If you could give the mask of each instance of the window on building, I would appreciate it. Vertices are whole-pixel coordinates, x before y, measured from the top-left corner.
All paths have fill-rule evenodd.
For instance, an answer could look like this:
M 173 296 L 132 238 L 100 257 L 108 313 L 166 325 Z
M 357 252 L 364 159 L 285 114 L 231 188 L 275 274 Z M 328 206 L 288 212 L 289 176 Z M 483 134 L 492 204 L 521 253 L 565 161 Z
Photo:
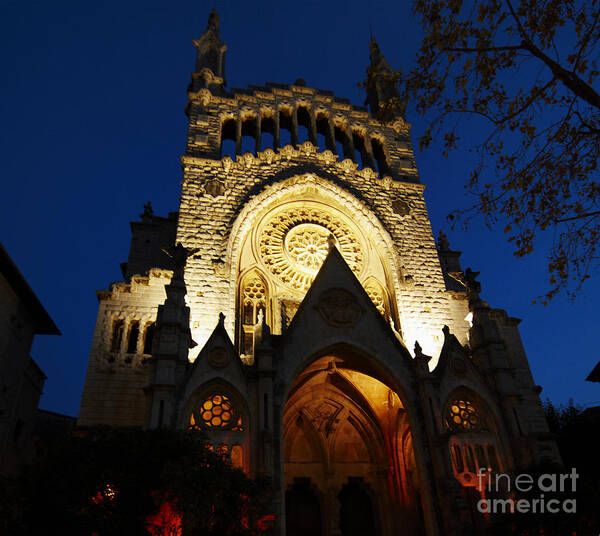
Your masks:
M 119 319 L 114 321 L 113 326 L 111 342 L 111 352 L 119 352 L 121 348 L 122 341 L 124 328 L 124 320 Z
M 249 153 L 255 153 L 256 151 L 257 117 L 250 117 L 245 119 L 242 124 L 242 154 Z
M 370 166 L 370 164 L 366 150 L 364 136 L 359 132 L 353 132 L 353 142 L 356 154 L 355 158 L 358 165 L 359 163 L 359 170 Z
M 275 148 L 275 121 L 273 117 L 263 117 L 261 120 L 261 152 L 268 148 Z
M 311 120 L 309 111 L 304 107 L 302 106 L 297 109 L 298 135 L 298 144 L 301 144 L 310 139 L 310 126 Z
M 189 421 L 188 429 L 200 429 L 209 430 L 222 429 L 236 431 L 245 431 L 243 416 L 239 410 L 240 409 L 235 407 L 230 398 L 224 394 L 216 393 L 205 398 L 201 405 L 194 409 L 190 416 Z
M 454 467 L 457 473 L 462 473 L 464 470 L 464 464 L 461 450 L 459 445 L 453 443 L 451 450 Z
M 152 353 L 152 348 L 153 340 L 155 325 L 154 323 L 149 323 L 146 327 L 144 336 L 144 340 L 143 353 L 148 355 Z
M 233 118 L 229 118 L 223 122 L 221 130 L 221 157 L 228 156 L 234 160 L 236 156 L 236 120 Z
M 260 315 L 266 314 L 266 288 L 264 283 L 260 277 L 256 276 L 248 278 L 243 286 L 241 294 L 241 313 L 240 348 L 240 353 L 247 355 L 253 355 L 254 335 L 254 327 L 258 322 Z
M 328 117 L 323 114 L 318 115 L 316 120 L 317 136 L 319 150 L 323 151 L 327 149 L 331 149 L 330 145 L 331 143 L 330 136 L 331 138 L 331 133 L 329 121 Z
M 336 148 L 339 160 L 348 159 L 354 160 L 355 155 L 353 155 L 350 146 L 350 140 L 345 128 L 336 125 L 334 129 L 335 140 Z
M 478 429 L 480 424 L 479 413 L 471 401 L 464 399 L 454 399 L 449 407 L 446 419 L 450 428 L 456 431 L 466 431 Z
M 231 455 L 230 457 L 232 466 L 236 468 L 243 469 L 243 449 L 241 445 L 234 445 L 231 450 Z
M 380 176 L 383 176 L 389 174 L 389 169 L 388 167 L 384 149 L 383 144 L 378 138 L 372 138 L 371 143 L 373 151 L 373 155 L 376 161 L 377 166 L 377 170 Z
M 130 323 L 127 347 L 127 353 L 137 353 L 137 346 L 139 335 L 139 321 L 135 320 Z
M 279 125 L 280 147 L 284 147 L 292 144 L 292 138 L 291 134 L 293 126 L 292 123 L 291 110 L 287 109 L 280 109 L 279 114 Z

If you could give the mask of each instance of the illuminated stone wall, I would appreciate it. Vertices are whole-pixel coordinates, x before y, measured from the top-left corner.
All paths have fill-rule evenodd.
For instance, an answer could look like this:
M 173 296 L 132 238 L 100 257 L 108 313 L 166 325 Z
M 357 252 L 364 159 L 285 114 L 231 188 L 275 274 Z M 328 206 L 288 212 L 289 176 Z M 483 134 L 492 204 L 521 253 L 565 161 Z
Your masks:
M 134 276 L 130 283 L 114 283 L 108 291 L 98 291 L 99 308 L 77 424 L 83 426 L 101 424 L 123 426 L 144 426 L 146 416 L 145 398 L 143 388 L 148 384 L 150 352 L 145 352 L 145 338 L 147 334 L 147 328 L 155 322 L 158 306 L 164 302 L 166 296 L 164 286 L 169 283 L 172 274 L 170 270 L 151 269 L 146 277 Z M 135 351 L 129 352 L 129 341 L 133 322 L 138 322 L 139 330 L 135 343 Z M 122 333 L 120 342 L 114 345 L 115 327 L 116 322 L 122 322 Z
M 462 489 L 474 485 L 476 467 L 496 463 L 502 470 L 547 458 L 558 459 L 514 318 L 479 299 L 478 282 L 471 280 L 468 289 L 458 259 L 442 236 L 436 247 L 409 137 L 410 126 L 401 117 L 382 125 L 365 109 L 298 81 L 294 85 L 270 84 L 226 91 L 221 67 L 225 46 L 218 36 L 218 17 L 214 11 L 204 36 L 197 42 L 200 70 L 192 74 L 187 110 L 189 125 L 179 211 L 166 218 L 155 217 L 147 204 L 141 222 L 133 222 L 129 261 L 122 268 L 125 281 L 97 293 L 100 303 L 78 424 L 173 426 L 206 432 L 209 444 L 251 475 L 263 474 L 273 478 L 276 533 L 283 534 L 284 491 L 299 485 L 298 493 L 306 492 L 310 488 L 321 494 L 321 507 L 330 534 L 336 534 L 339 523 L 339 494 L 358 478 L 378 504 L 381 530 L 387 536 L 406 528 L 419 498 L 428 535 L 442 533 L 436 527 L 442 515 L 444 530 L 457 531 L 471 517 Z M 173 262 L 163 251 L 180 241 L 185 262 Z M 157 343 L 151 348 L 145 342 L 160 305 Z M 218 57 L 220 66 L 215 75 L 204 60 Z M 311 483 L 303 492 L 297 478 Z
M 244 242 L 258 223 L 267 204 L 273 210 L 277 210 L 277 196 L 283 204 L 294 193 L 299 202 L 306 196 L 298 186 L 303 180 L 311 191 L 309 198 L 337 208 L 356 222 L 360 222 L 364 238 L 379 250 L 388 271 L 386 284 L 397 325 L 409 349 L 418 339 L 426 353 L 438 357 L 442 342 L 441 329 L 446 324 L 462 341 L 466 342 L 468 326 L 464 319 L 468 312 L 463 293 L 446 291 L 423 195 L 424 187 L 419 183 L 409 138 L 409 126 L 399 118 L 393 125 L 382 126 L 365 111 L 317 90 L 301 86 L 254 88 L 244 93 L 234 91 L 226 97 L 213 95 L 205 89 L 190 93 L 190 122 L 187 153 L 183 158 L 184 175 L 177 240 L 189 247 L 200 248 L 199 258 L 191 259 L 186 272 L 194 338 L 201 344 L 207 339 L 219 311 L 227 314 L 226 327 L 235 340 L 236 298 L 238 275 L 252 263 L 237 258 Z M 298 139 L 299 144 L 238 155 L 235 162 L 228 156 L 220 157 L 224 123 L 234 118 L 241 133 L 245 121 L 253 117 L 258 125 L 264 117 L 279 117 L 278 112 L 282 107 L 297 110 L 303 107 L 314 117 L 327 116 L 330 123 L 344 125 L 346 130 L 362 132 L 365 139 L 380 139 L 389 165 L 389 175 L 384 175 L 333 153 L 330 149 L 318 148 L 311 141 Z M 279 315 L 275 309 L 271 324 L 278 333 Z M 363 269 L 363 283 L 376 267 Z

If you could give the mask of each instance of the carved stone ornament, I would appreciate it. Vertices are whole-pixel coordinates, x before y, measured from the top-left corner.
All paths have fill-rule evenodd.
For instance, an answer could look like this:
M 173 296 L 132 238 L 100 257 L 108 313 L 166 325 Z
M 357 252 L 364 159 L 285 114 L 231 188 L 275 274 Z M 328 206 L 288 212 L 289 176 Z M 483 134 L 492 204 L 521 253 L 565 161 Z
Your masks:
M 345 173 L 351 173 L 357 170 L 358 165 L 351 160 L 347 158 L 340 163 L 341 167 Z
M 211 366 L 216 369 L 221 369 L 225 367 L 230 363 L 231 357 L 228 351 L 223 347 L 218 346 L 212 349 L 209 354 L 208 361 Z
M 315 147 L 311 142 L 307 140 L 299 147 L 300 151 L 307 155 L 314 154 L 318 151 L 318 147 Z
M 323 401 L 311 408 L 306 408 L 306 411 L 315 429 L 322 433 L 327 437 L 333 433 L 340 421 L 339 415 L 342 411 L 343 407 L 330 401 Z
M 354 295 L 345 289 L 335 288 L 326 291 L 322 294 L 316 307 L 325 321 L 330 325 L 334 327 L 353 327 L 359 319 L 363 311 L 362 307 L 358 304 Z
M 211 178 L 206 181 L 203 186 L 204 191 L 206 195 L 209 195 L 216 198 L 225 194 L 226 192 L 226 188 L 225 184 L 221 181 L 215 178 Z
M 392 209 L 395 214 L 399 216 L 406 216 L 410 214 L 410 207 L 407 202 L 401 199 L 396 199 L 392 201 Z
M 222 158 L 221 163 L 225 173 L 229 173 L 229 171 L 233 164 L 233 160 L 227 155 Z
M 207 89 L 201 89 L 198 93 L 198 98 L 203 106 L 205 107 L 210 103 L 212 96 L 211 92 Z
M 266 268 L 286 285 L 296 290 L 307 290 L 330 250 L 328 240 L 331 234 L 336 238 L 336 246 L 352 270 L 359 275 L 365 263 L 365 255 L 360 241 L 348 222 L 332 211 L 327 213 L 321 205 L 305 203 L 301 206 L 288 208 L 277 211 L 270 215 L 260 233 L 258 246 L 261 258 Z
M 462 377 L 466 374 L 467 370 L 467 365 L 464 359 L 460 356 L 454 356 L 451 362 L 451 366 L 452 370 L 457 377 Z

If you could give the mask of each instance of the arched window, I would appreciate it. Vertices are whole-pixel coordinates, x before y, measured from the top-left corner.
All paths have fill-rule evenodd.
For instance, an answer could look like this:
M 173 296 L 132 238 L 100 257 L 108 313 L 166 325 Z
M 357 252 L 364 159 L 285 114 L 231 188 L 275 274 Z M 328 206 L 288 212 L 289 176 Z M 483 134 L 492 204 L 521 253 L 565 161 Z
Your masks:
M 460 398 L 462 399 L 454 399 L 449 406 L 447 417 L 448 426 L 452 429 L 459 432 L 464 431 L 477 430 L 480 426 L 480 421 L 479 412 L 470 400 Z
M 373 154 L 377 164 L 377 171 L 381 177 L 390 173 L 386 157 L 384 148 L 383 143 L 379 138 L 371 138 L 371 143 Z
M 206 397 L 202 403 L 192 411 L 189 421 L 189 429 L 199 429 L 212 430 L 216 429 L 240 431 L 244 431 L 244 425 L 242 413 L 234 405 L 228 396 L 220 393 L 216 393 Z
M 281 107 L 279 111 L 279 129 L 280 147 L 284 147 L 287 145 L 291 145 L 294 141 L 292 135 L 293 127 L 292 120 L 292 116 L 291 109 Z
M 124 327 L 124 319 L 118 319 L 113 322 L 111 345 L 111 352 L 115 353 L 120 352 L 123 337 Z
M 133 320 L 130 324 L 128 338 L 127 349 L 127 353 L 134 354 L 132 353 L 137 353 L 137 348 L 139 333 L 139 320 Z
M 310 113 L 307 108 L 303 106 L 299 106 L 297 109 L 298 138 L 298 143 L 299 145 L 306 141 L 311 139 L 310 138 L 311 122 Z
M 257 146 L 257 123 L 258 119 L 254 116 L 252 116 L 244 119 L 242 123 L 242 129 L 241 152 L 242 154 L 249 153 L 255 153 L 261 148 Z
M 473 392 L 460 388 L 450 397 L 445 410 L 445 423 L 448 429 L 454 433 L 451 437 L 449 445 L 453 471 L 457 479 L 466 487 L 477 486 L 481 479 L 476 476 L 482 471 L 486 474 L 490 471 L 498 472 L 501 466 L 495 445 L 499 445 L 499 439 L 493 416 L 481 398 Z
M 244 406 L 237 396 L 232 395 L 223 385 L 215 386 L 209 390 L 203 391 L 195 401 L 188 413 L 185 422 L 185 428 L 190 431 L 199 430 L 204 431 L 207 435 L 207 447 L 226 460 L 230 461 L 233 466 L 244 470 L 248 470 L 245 454 L 247 450 L 247 424 Z
M 146 325 L 144 336 L 143 351 L 144 354 L 149 355 L 152 353 L 152 349 L 154 330 L 155 326 L 154 321 Z
M 236 157 L 236 135 L 237 121 L 233 118 L 228 118 L 222 123 L 221 132 L 221 157 L 228 155 L 234 161 Z
M 254 351 L 254 337 L 255 327 L 267 312 L 267 291 L 265 282 L 259 275 L 253 273 L 244 278 L 243 282 L 240 288 L 239 302 L 240 306 L 239 321 L 239 342 L 240 354 L 249 355 L 253 355 Z

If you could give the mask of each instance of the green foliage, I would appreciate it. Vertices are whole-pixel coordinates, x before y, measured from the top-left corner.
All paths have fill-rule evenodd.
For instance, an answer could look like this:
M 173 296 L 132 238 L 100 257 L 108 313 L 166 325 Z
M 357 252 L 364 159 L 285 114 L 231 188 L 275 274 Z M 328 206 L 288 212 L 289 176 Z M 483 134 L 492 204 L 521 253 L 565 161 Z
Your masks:
M 451 214 L 450 219 L 467 224 L 477 214 L 483 215 L 490 226 L 502 219 L 516 257 L 533 252 L 537 233 L 541 231 L 554 231 L 554 244 L 548 253 L 549 289 L 542 299 L 544 304 L 562 290 L 573 297 L 591 274 L 599 269 L 598 242 L 600 235 L 600 184 L 598 180 L 598 163 L 600 155 L 600 96 L 597 91 L 600 30 L 600 0 L 513 0 L 481 0 L 470 2 L 459 0 L 416 0 L 414 10 L 422 24 L 425 35 L 417 57 L 417 66 L 401 80 L 404 99 L 420 113 L 434 114 L 419 143 L 423 149 L 439 136 L 444 140 L 446 154 L 464 144 L 461 133 L 467 137 L 473 124 L 463 124 L 470 119 L 487 130 L 487 135 L 475 148 L 478 158 L 466 187 L 478 200 L 472 207 Z
M 68 439 L 40 463 L 27 469 L 17 481 L 7 482 L 3 492 L 0 514 L 6 521 L 1 534 L 30 535 L 47 534 L 108 536 L 125 534 L 148 536 L 147 521 L 159 512 L 161 505 L 170 505 L 179 514 L 185 535 L 249 535 L 261 533 L 257 528 L 259 519 L 268 513 L 269 492 L 266 482 L 251 480 L 207 448 L 197 432 L 147 431 L 108 428 L 88 430 L 85 434 Z

